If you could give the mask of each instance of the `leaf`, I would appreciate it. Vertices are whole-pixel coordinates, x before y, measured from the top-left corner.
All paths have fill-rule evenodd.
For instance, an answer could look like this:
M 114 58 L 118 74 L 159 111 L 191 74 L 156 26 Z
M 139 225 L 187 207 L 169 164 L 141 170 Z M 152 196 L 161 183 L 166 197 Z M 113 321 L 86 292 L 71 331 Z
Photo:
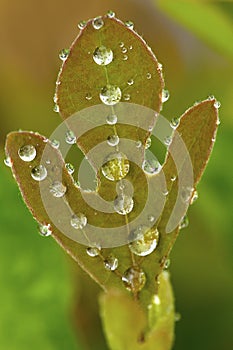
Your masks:
M 161 0 L 157 2 L 159 8 L 193 32 L 199 37 L 215 48 L 220 52 L 232 58 L 233 56 L 232 33 L 232 24 L 227 16 L 221 11 L 213 3 L 209 4 L 204 2 L 179 0 L 174 2 L 173 0 L 161 1 Z
M 174 303 L 172 290 L 167 272 L 163 272 L 160 277 L 160 284 L 158 294 L 150 306 L 149 315 L 152 326 L 151 330 L 144 336 L 145 330 L 147 327 L 147 321 L 143 312 L 133 300 L 126 295 L 120 293 L 119 290 L 112 290 L 106 294 L 102 294 L 100 301 L 101 316 L 105 332 L 109 345 L 112 350 L 119 350 L 123 349 L 132 350 L 167 350 L 171 349 L 174 337 Z

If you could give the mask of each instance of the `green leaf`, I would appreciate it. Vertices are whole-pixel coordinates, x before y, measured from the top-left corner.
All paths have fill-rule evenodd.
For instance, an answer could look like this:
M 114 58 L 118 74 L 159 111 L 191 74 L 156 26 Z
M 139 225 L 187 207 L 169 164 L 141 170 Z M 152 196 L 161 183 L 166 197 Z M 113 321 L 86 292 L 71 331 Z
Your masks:
M 220 52 L 232 58 L 233 56 L 232 31 L 232 24 L 230 20 L 217 6 L 212 3 L 207 3 L 190 0 L 190 1 L 181 0 L 175 1 L 171 0 L 163 1 L 161 0 L 155 3 L 157 3 L 160 9 L 190 30 L 203 40 Z

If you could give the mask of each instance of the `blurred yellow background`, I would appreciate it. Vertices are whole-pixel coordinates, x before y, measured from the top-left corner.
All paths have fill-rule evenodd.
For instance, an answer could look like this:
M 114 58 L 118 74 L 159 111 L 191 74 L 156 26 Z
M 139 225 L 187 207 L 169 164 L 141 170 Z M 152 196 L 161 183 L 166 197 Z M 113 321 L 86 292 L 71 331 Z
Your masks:
M 0 0 L 0 38 L 1 42 L 0 87 L 0 140 L 1 144 L 0 191 L 1 204 L 0 211 L 0 348 L 8 350 L 24 350 L 107 349 L 103 341 L 98 318 L 96 296 L 99 289 L 81 273 L 75 271 L 74 265 L 51 239 L 44 239 L 37 235 L 36 224 L 23 203 L 9 169 L 3 165 L 4 154 L 3 150 L 6 134 L 16 129 L 34 130 L 48 136 L 60 122 L 58 115 L 53 112 L 53 97 L 56 78 L 60 65 L 58 53 L 61 48 L 69 47 L 78 32 L 77 25 L 79 21 L 103 14 L 112 8 L 121 20 L 133 20 L 136 29 L 147 41 L 163 65 L 166 87 L 170 92 L 170 98 L 163 109 L 163 115 L 170 119 L 181 114 L 196 101 L 214 94 L 221 103 L 220 115 L 221 123 L 213 153 L 202 181 L 198 187 L 199 199 L 189 210 L 190 226 L 181 232 L 171 257 L 171 270 L 176 299 L 177 310 L 182 316 L 176 327 L 176 339 L 175 350 L 227 350 L 233 348 L 232 326 L 233 322 L 233 222 L 232 215 L 233 177 L 232 154 L 233 124 L 232 112 L 233 90 L 232 78 L 233 64 L 232 43 L 218 25 L 218 18 L 233 29 L 233 4 L 228 1 L 224 2 L 218 1 L 209 4 L 199 12 L 201 20 L 196 31 L 191 24 L 200 20 L 196 13 L 189 11 L 185 14 L 186 8 L 181 1 L 173 2 L 179 7 L 178 12 L 185 15 L 186 22 L 172 9 L 166 13 L 164 4 L 172 1 L 134 0 L 123 1 L 105 0 L 28 1 L 12 2 Z M 214 10 L 215 15 L 212 23 L 209 14 Z M 83 334 L 89 336 L 89 340 L 83 341 Z M 206 35 L 208 28 L 214 39 Z M 204 6 L 201 1 L 196 1 L 200 6 Z

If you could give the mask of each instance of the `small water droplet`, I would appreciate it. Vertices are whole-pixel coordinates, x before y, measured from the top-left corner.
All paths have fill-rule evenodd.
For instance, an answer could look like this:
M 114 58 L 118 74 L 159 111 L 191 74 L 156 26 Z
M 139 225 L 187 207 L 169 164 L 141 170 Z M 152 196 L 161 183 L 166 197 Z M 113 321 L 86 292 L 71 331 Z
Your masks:
M 100 95 L 100 100 L 106 105 L 114 105 L 118 103 L 121 99 L 122 95 L 121 89 L 119 87 L 112 85 L 109 84 L 102 88 L 99 97 Z
M 107 124 L 111 125 L 115 125 L 117 122 L 117 116 L 115 114 L 111 114 L 107 116 L 106 119 Z
M 87 99 L 85 100 L 89 100 L 88 101 L 92 99 L 92 95 L 89 93 L 87 93 L 85 97 Z
M 142 168 L 145 173 L 149 175 L 157 174 L 160 170 L 161 169 L 161 165 L 157 159 L 155 158 L 151 158 L 153 159 L 145 159 L 142 164 Z
M 115 146 L 119 144 L 119 139 L 118 135 L 112 135 L 108 137 L 107 140 L 108 145 L 113 146 Z
M 12 167 L 12 162 L 10 157 L 8 155 L 4 160 L 4 164 L 9 167 Z
M 66 163 L 65 166 L 67 170 L 70 175 L 73 174 L 75 170 L 74 166 L 70 163 Z
M 102 167 L 101 168 L 102 174 L 109 180 L 113 181 L 117 181 L 122 179 L 128 174 L 130 166 L 127 158 L 123 153 L 119 152 L 117 153 L 113 153 L 109 154 L 106 158 L 104 163 Z
M 181 198 L 184 203 L 189 202 L 192 196 L 193 192 L 194 189 L 190 187 L 183 187 L 181 191 Z
M 164 139 L 164 143 L 167 147 L 168 146 L 170 145 L 172 141 L 172 137 L 170 136 L 166 136 Z
M 176 179 L 176 175 L 172 175 L 171 178 L 171 180 L 173 183 Z
M 18 154 L 21 159 L 22 160 L 26 162 L 30 162 L 35 159 L 37 153 L 35 147 L 32 145 L 24 145 L 18 150 Z
M 126 21 L 125 24 L 126 27 L 132 30 L 134 27 L 134 23 L 131 21 Z
M 115 271 L 117 269 L 118 265 L 118 260 L 115 256 L 111 254 L 111 255 L 108 256 L 104 261 L 104 265 L 105 269 L 109 270 L 110 271 Z
M 124 54 L 122 59 L 125 61 L 129 60 L 128 59 L 128 55 L 125 54 L 125 56 Z
M 164 269 L 168 269 L 170 265 L 171 262 L 169 258 L 167 258 L 164 263 Z
M 71 144 L 75 144 L 76 142 L 76 137 L 74 133 L 70 130 L 68 130 L 65 135 L 65 139 L 66 143 Z
M 148 215 L 148 220 L 151 224 L 152 223 L 155 221 L 155 217 L 152 215 Z
M 59 181 L 55 181 L 49 186 L 49 190 L 52 195 L 57 198 L 63 197 L 66 192 L 67 188 Z
M 190 204 L 193 204 L 198 198 L 198 194 L 197 190 L 195 190 L 192 195 L 191 199 Z
M 221 105 L 220 101 L 215 101 L 214 106 L 214 107 L 218 109 L 222 106 Z
M 134 204 L 133 198 L 127 195 L 121 194 L 114 200 L 114 209 L 118 214 L 122 215 L 126 215 L 130 213 L 133 210 Z
M 159 238 L 159 231 L 155 228 L 150 228 L 146 226 L 142 225 L 144 226 L 140 226 L 136 229 L 130 233 L 130 240 L 134 239 L 129 245 L 131 252 L 139 256 L 146 256 L 152 253 L 156 248 L 158 244 Z
M 162 64 L 158 62 L 158 69 L 160 72 L 163 68 L 163 65 Z
M 87 24 L 87 23 L 88 22 L 83 20 L 78 23 L 78 28 L 81 30 L 85 28 Z
M 94 29 L 98 30 L 103 27 L 104 23 L 103 19 L 101 18 L 103 17 L 97 17 L 93 19 L 92 24 Z
M 156 293 L 153 297 L 152 302 L 156 305 L 160 305 L 161 303 L 161 301 L 158 295 Z
M 60 142 L 58 140 L 54 139 L 52 141 L 51 139 L 51 144 L 53 148 L 58 149 L 60 145 Z
M 105 47 L 105 46 L 101 46 L 96 48 L 93 54 L 93 58 L 94 62 L 98 64 L 99 65 L 103 65 L 105 66 L 111 63 L 113 59 L 113 53 L 111 49 Z
M 63 61 L 65 61 L 67 59 L 70 52 L 70 50 L 68 49 L 62 49 L 59 54 L 59 58 Z
M 136 266 L 133 266 L 126 270 L 123 275 L 122 278 L 123 283 L 126 289 L 134 293 L 136 293 L 140 291 L 144 286 L 146 282 L 146 276 L 143 270 L 140 268 Z
M 179 313 L 175 313 L 175 322 L 177 322 L 181 320 L 181 314 Z
M 110 18 L 114 18 L 115 16 L 115 12 L 111 10 L 110 9 L 107 13 L 107 16 Z
M 174 129 L 175 129 L 179 126 L 180 120 L 179 118 L 174 118 L 176 117 L 172 118 L 172 120 L 170 122 L 170 126 Z
M 86 250 L 87 254 L 91 257 L 95 257 L 99 255 L 100 251 L 97 247 L 88 247 Z
M 34 180 L 39 181 L 43 181 L 47 176 L 47 170 L 43 165 L 39 165 L 39 166 L 34 167 L 31 172 L 31 175 Z
M 133 79 L 129 79 L 127 82 L 128 85 L 130 86 L 134 84 L 134 80 Z
M 121 53 L 125 53 L 124 54 L 128 52 L 126 51 L 128 51 L 126 47 L 123 47 L 121 51 L 123 52 Z
M 166 187 L 163 191 L 162 189 L 162 193 L 165 197 L 166 196 L 170 193 L 169 192 Z
M 217 116 L 217 120 L 216 124 L 219 125 L 220 125 L 221 122 L 219 116 Z
M 139 140 L 135 142 L 137 148 L 140 148 L 142 146 L 142 142 Z
M 152 76 L 151 73 L 148 72 L 146 76 L 148 80 L 151 79 Z
M 187 215 L 185 215 L 182 219 L 179 225 L 179 229 L 181 229 L 186 228 L 189 224 L 189 220 Z
M 145 144 L 145 149 L 149 149 L 151 146 L 152 141 L 150 137 L 148 137 Z
M 80 213 L 76 215 L 74 214 L 72 215 L 70 223 L 73 228 L 78 229 L 83 229 L 87 224 L 87 218 L 84 214 Z
M 129 101 L 130 99 L 130 94 L 125 94 L 124 93 L 123 98 L 125 101 Z
M 43 237 L 47 237 L 50 236 L 52 232 L 51 227 L 51 225 L 50 224 L 46 225 L 39 224 L 38 227 L 40 235 L 45 236 Z
M 124 43 L 122 42 L 120 42 L 119 45 L 121 48 L 124 47 Z
M 170 96 L 169 91 L 164 89 L 162 91 L 162 103 L 166 102 L 168 100 Z
M 55 103 L 54 106 L 53 110 L 55 113 L 59 113 L 60 109 L 58 105 L 58 104 Z

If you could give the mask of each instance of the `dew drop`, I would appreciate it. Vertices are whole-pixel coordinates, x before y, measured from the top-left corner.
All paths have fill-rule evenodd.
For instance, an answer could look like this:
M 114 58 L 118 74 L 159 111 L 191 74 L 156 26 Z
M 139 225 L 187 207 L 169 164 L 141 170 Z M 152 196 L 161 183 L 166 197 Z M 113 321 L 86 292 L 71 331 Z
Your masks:
M 21 159 L 22 160 L 26 162 L 30 162 L 35 159 L 37 153 L 35 147 L 32 145 L 24 145 L 18 150 L 18 154 Z
M 140 148 L 142 146 L 142 142 L 139 140 L 135 142 L 137 148 Z
M 88 101 L 92 99 L 92 95 L 89 93 L 87 93 L 85 97 L 87 99 L 85 100 L 89 100 Z
M 60 145 L 60 142 L 58 140 L 54 139 L 52 141 L 51 139 L 51 144 L 53 148 L 58 149 Z
M 157 159 L 155 158 L 151 158 L 153 159 L 145 159 L 142 164 L 142 168 L 145 173 L 149 175 L 157 174 L 160 170 L 161 169 L 161 165 Z
M 125 54 L 126 52 L 127 54 L 127 50 L 128 51 L 126 47 L 123 47 L 121 51 L 121 52 Z
M 126 61 L 128 60 L 128 55 L 124 54 L 126 55 L 123 55 L 123 60 Z
M 151 224 L 152 223 L 155 221 L 155 217 L 152 215 L 148 215 L 148 220 Z
M 146 76 L 148 80 L 151 79 L 152 76 L 151 73 L 148 72 Z
M 113 153 L 109 154 L 101 168 L 102 173 L 106 179 L 113 181 L 117 181 L 122 179 L 128 174 L 130 166 L 127 158 L 123 153 L 119 152 L 115 153 Z
M 39 181 L 43 181 L 47 176 L 47 170 L 43 165 L 39 165 L 39 166 L 34 167 L 31 172 L 31 175 L 34 180 Z
M 104 265 L 105 269 L 111 271 L 115 271 L 117 269 L 118 265 L 118 260 L 115 256 L 111 254 L 111 255 L 108 256 L 104 261 Z
M 182 219 L 179 225 L 179 229 L 182 229 L 187 227 L 189 223 L 189 220 L 187 215 L 185 215 Z
M 192 195 L 191 199 L 190 204 L 193 204 L 198 198 L 198 194 L 197 190 L 195 190 Z
M 62 49 L 59 54 L 59 58 L 63 61 L 65 61 L 67 59 L 70 52 L 70 50 L 68 49 Z
M 111 49 L 104 47 L 106 46 L 101 46 L 96 48 L 93 54 L 93 59 L 96 64 L 105 66 L 111 63 L 113 59 L 113 53 Z
M 70 175 L 73 174 L 75 170 L 74 166 L 70 163 L 66 163 L 65 166 L 67 170 Z
M 66 192 L 67 188 L 59 181 L 55 181 L 49 186 L 49 190 L 52 195 L 57 198 L 63 197 Z
M 170 96 L 169 91 L 164 89 L 162 91 L 162 103 L 166 102 L 168 100 Z
M 134 239 L 133 240 L 130 244 L 129 242 L 129 247 L 132 253 L 139 256 L 145 256 L 151 254 L 156 248 L 158 244 L 159 238 L 159 231 L 155 228 L 150 228 L 146 226 L 142 225 L 144 226 L 140 226 L 136 229 L 130 233 L 130 240 Z
M 149 149 L 151 146 L 152 141 L 150 137 L 148 137 L 145 144 L 145 149 Z
M 170 265 L 171 262 L 169 258 L 167 258 L 164 263 L 164 269 L 168 269 Z
M 107 138 L 107 142 L 109 146 L 115 146 L 119 144 L 119 139 L 118 135 L 112 135 Z
M 122 42 L 121 41 L 119 45 L 121 48 L 124 47 L 124 43 Z
M 130 94 L 125 94 L 124 93 L 123 98 L 125 101 L 129 101 L 130 99 Z
M 94 29 L 98 30 L 103 27 L 104 23 L 103 19 L 101 18 L 103 17 L 97 17 L 93 19 L 92 24 Z
M 172 120 L 170 122 L 170 126 L 174 129 L 175 129 L 179 126 L 180 120 L 179 118 L 172 118 Z
M 117 116 L 114 114 L 110 114 L 112 115 L 108 115 L 106 118 L 106 120 L 107 124 L 111 125 L 115 125 L 117 122 Z
M 4 160 L 4 164 L 9 167 L 12 167 L 12 162 L 10 157 L 8 155 Z
M 122 95 L 121 89 L 119 87 L 112 85 L 109 84 L 107 85 L 101 89 L 100 95 L 99 95 L 102 102 L 106 105 L 114 105 L 118 103 L 121 99 Z
M 171 181 L 174 182 L 176 179 L 177 178 L 176 175 L 172 175 L 171 177 Z
M 129 79 L 127 82 L 128 85 L 130 86 L 134 84 L 134 80 L 133 79 Z
M 132 50 L 133 48 L 132 44 L 131 46 L 130 44 L 129 49 Z
M 181 198 L 184 203 L 185 203 L 189 202 L 192 196 L 193 190 L 193 188 L 187 187 L 183 187 L 181 191 Z
M 144 286 L 146 282 L 146 276 L 143 270 L 140 268 L 136 266 L 133 266 L 126 270 L 123 275 L 122 278 L 123 283 L 126 289 L 134 293 L 136 293 L 140 291 Z
M 85 28 L 87 24 L 87 22 L 83 20 L 78 23 L 78 28 L 81 30 Z
M 87 224 L 87 218 L 84 214 L 80 213 L 76 215 L 74 214 L 72 215 L 70 223 L 73 228 L 78 229 L 83 229 Z
M 41 235 L 45 237 L 46 237 L 50 236 L 52 232 L 51 227 L 51 225 L 50 224 L 46 225 L 39 224 L 38 228 L 39 230 L 40 235 Z
M 99 255 L 100 251 L 97 247 L 88 247 L 86 250 L 87 254 L 91 257 L 95 257 Z
M 217 120 L 216 124 L 219 125 L 220 125 L 221 122 L 219 116 L 217 116 Z
M 133 210 L 134 204 L 133 198 L 127 195 L 121 194 L 114 200 L 114 209 L 118 214 L 122 215 L 126 215 L 130 213 Z
M 164 143 L 167 147 L 168 146 L 170 145 L 172 141 L 172 137 L 170 136 L 166 136 L 164 139 Z
M 107 13 L 107 16 L 110 18 L 114 18 L 115 16 L 115 12 L 111 10 L 110 9 Z
M 181 320 L 181 314 L 179 313 L 175 313 L 175 322 L 177 322 Z
M 153 297 L 153 301 L 152 299 L 153 304 L 158 305 L 162 304 L 161 303 L 161 301 L 158 295 L 156 293 Z
M 220 101 L 215 101 L 214 103 L 214 107 L 217 109 L 218 109 L 222 106 L 221 105 Z
M 76 142 L 76 137 L 74 133 L 70 130 L 68 130 L 65 135 L 65 139 L 66 143 L 71 144 L 75 144 Z
M 126 27 L 130 29 L 133 29 L 134 27 L 134 23 L 131 21 L 126 21 L 125 24 Z
M 59 113 L 60 110 L 58 104 L 54 104 L 53 110 L 55 113 Z

